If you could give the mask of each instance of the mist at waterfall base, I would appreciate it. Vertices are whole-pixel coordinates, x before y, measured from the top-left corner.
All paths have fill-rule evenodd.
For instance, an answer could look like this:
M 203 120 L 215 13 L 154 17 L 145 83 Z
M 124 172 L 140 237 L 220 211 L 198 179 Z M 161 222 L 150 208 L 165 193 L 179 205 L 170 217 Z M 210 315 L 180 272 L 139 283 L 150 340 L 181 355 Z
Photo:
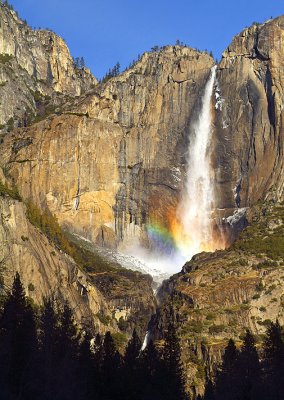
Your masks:
M 147 226 L 147 231 L 151 247 L 147 249 L 138 244 L 134 243 L 127 249 L 127 253 L 135 257 L 148 267 L 150 273 L 154 276 L 160 273 L 168 275 L 178 272 L 185 263 L 191 259 L 193 255 L 203 251 L 213 251 L 223 246 L 214 241 L 211 214 L 213 207 L 213 176 L 210 161 L 210 147 L 212 128 L 211 102 L 216 74 L 216 67 L 213 67 L 202 96 L 200 113 L 189 131 L 189 142 L 187 154 L 187 161 L 186 180 L 180 202 L 175 212 L 168 215 L 166 223 L 153 223 Z

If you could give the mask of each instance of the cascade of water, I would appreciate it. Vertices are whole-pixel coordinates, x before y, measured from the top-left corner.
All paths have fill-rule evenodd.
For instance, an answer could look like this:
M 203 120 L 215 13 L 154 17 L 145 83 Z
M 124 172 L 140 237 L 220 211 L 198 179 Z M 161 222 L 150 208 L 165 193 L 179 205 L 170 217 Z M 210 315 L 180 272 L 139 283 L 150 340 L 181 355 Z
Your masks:
M 201 109 L 197 121 L 193 124 L 190 134 L 187 157 L 187 162 L 186 181 L 183 195 L 177 213 L 173 231 L 173 237 L 177 247 L 175 251 L 171 256 L 169 261 L 178 263 L 177 267 L 181 267 L 184 262 L 188 260 L 195 254 L 204 250 L 215 250 L 214 245 L 212 231 L 212 222 L 210 216 L 211 211 L 213 207 L 213 195 L 212 172 L 210 161 L 210 153 L 209 149 L 211 138 L 212 123 L 211 112 L 211 101 L 214 85 L 216 73 L 216 67 L 213 67 L 209 78 L 206 84 L 201 103 Z M 146 349 L 151 332 L 147 331 L 142 347 L 142 350 Z M 158 260 L 156 257 L 156 264 L 157 268 L 163 268 L 163 259 Z
M 187 159 L 186 180 L 181 200 L 175 215 L 169 220 L 169 227 L 163 226 L 148 226 L 148 235 L 153 242 L 153 244 L 158 243 L 158 248 L 155 247 L 150 250 L 134 243 L 133 246 L 128 248 L 126 252 L 135 257 L 143 263 L 150 274 L 154 276 L 153 271 L 158 271 L 156 282 L 161 281 L 159 278 L 159 273 L 169 275 L 179 271 L 186 261 L 190 260 L 193 255 L 202 251 L 213 251 L 216 247 L 213 238 L 211 215 L 210 214 L 213 207 L 213 198 L 212 169 L 210 163 L 210 148 L 212 126 L 211 103 L 216 73 L 216 66 L 211 69 L 211 73 L 204 90 L 201 101 L 201 108 L 198 116 L 194 123 L 192 123 L 189 133 L 189 141 L 187 155 Z M 166 277 L 161 275 L 163 279 Z
M 188 258 L 200 251 L 212 248 L 212 231 L 210 218 L 213 202 L 213 194 L 212 175 L 210 163 L 210 155 L 209 148 L 211 136 L 212 121 L 211 114 L 211 101 L 216 73 L 216 66 L 211 69 L 211 75 L 207 82 L 204 92 L 201 104 L 201 109 L 197 121 L 192 125 L 191 137 L 189 141 L 187 161 L 187 176 L 185 188 L 181 203 L 178 208 L 177 215 L 181 223 L 181 230 L 176 234 L 184 237 L 177 237 L 176 241 L 180 252 Z
M 150 331 L 149 330 L 145 333 L 147 334 L 145 335 L 141 349 L 141 351 L 144 351 L 148 345 L 148 343 L 150 335 Z

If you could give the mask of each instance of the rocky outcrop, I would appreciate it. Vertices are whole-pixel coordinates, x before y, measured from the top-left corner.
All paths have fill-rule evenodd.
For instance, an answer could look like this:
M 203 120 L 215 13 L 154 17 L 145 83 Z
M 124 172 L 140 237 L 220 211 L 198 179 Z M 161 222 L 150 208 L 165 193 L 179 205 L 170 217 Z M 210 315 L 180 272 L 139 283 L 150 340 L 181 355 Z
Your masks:
M 196 387 L 202 393 L 206 366 L 207 373 L 212 374 L 217 364 L 221 359 L 222 352 L 229 338 L 233 338 L 238 344 L 246 328 L 250 329 L 260 341 L 270 322 L 278 320 L 282 326 L 284 322 L 284 312 L 283 305 L 284 293 L 283 274 L 284 252 L 284 210 L 283 203 L 265 202 L 256 206 L 249 212 L 248 217 L 250 225 L 230 249 L 197 255 L 183 267 L 182 271 L 163 283 L 159 295 L 160 306 L 157 313 L 153 318 L 150 325 L 153 338 L 157 340 L 162 339 L 169 322 L 175 322 L 182 342 L 183 352 L 183 357 L 186 367 L 188 388 Z
M 120 316 L 124 321 L 122 333 L 127 336 L 136 327 L 142 336 L 145 331 L 148 321 L 155 308 L 155 301 L 151 287 L 152 282 L 151 278 L 140 273 L 125 270 L 118 266 L 111 272 L 107 271 L 99 273 L 88 273 L 79 269 L 74 260 L 63 252 L 43 235 L 41 231 L 31 224 L 26 215 L 26 207 L 24 203 L 11 197 L 3 191 L 3 185 L 0 189 L 0 262 L 1 292 L 10 290 L 15 273 L 19 272 L 27 294 L 36 304 L 42 304 L 44 298 L 51 296 L 61 303 L 67 301 L 74 312 L 76 320 L 83 326 L 94 326 L 96 330 L 103 333 L 109 330 L 113 332 L 120 332 L 121 325 Z M 117 315 L 121 311 L 125 312 L 121 315 Z
M 217 73 L 216 102 L 214 143 L 214 162 L 216 174 L 216 204 L 219 209 L 230 209 L 234 207 L 245 207 L 254 205 L 258 200 L 262 199 L 272 192 L 275 199 L 280 199 L 283 195 L 283 99 L 284 77 L 282 68 L 284 36 L 284 15 L 263 24 L 256 24 L 240 33 L 223 54 Z
M 87 280 L 83 273 L 81 274 L 76 265 L 72 260 L 53 246 L 26 218 L 25 207 L 23 203 L 2 194 L 0 198 L 0 211 L 1 219 L 0 230 L 1 252 L 1 279 L 2 287 L 9 289 L 16 271 L 20 272 L 27 294 L 38 304 L 42 303 L 44 297 L 53 295 L 60 300 L 68 300 L 71 307 L 75 310 L 77 319 L 90 318 L 91 314 L 87 299 L 83 297 L 78 289 Z M 95 314 L 104 306 L 103 296 L 94 288 L 91 301 L 93 311 Z
M 28 125 L 36 116 L 43 117 L 69 100 L 68 96 L 78 96 L 94 87 L 98 83 L 87 68 L 77 69 L 64 40 L 49 30 L 33 30 L 5 5 L 1 4 L 0 9 L 0 131 L 12 130 L 14 127 Z
M 103 85 L 97 86 L 94 92 L 80 98 L 59 116 L 51 116 L 30 128 L 17 130 L 7 136 L 2 147 L 2 160 L 8 173 L 15 181 L 24 199 L 30 198 L 43 209 L 47 206 L 57 217 L 62 226 L 99 244 L 114 247 L 120 242 L 126 244 L 129 237 L 133 242 L 135 236 L 146 243 L 145 226 L 155 222 L 161 222 L 166 225 L 171 213 L 175 212 L 185 172 L 185 160 L 190 120 L 199 104 L 199 98 L 214 62 L 209 55 L 186 47 L 170 46 L 158 52 L 146 53 L 134 67 Z

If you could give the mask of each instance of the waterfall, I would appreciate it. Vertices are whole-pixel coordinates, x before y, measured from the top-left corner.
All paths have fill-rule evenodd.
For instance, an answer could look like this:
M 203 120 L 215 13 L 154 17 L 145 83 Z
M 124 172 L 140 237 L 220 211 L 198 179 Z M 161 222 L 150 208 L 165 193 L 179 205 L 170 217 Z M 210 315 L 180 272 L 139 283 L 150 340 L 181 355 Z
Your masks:
M 156 267 L 164 272 L 167 267 L 168 263 L 175 265 L 176 270 L 180 269 L 186 261 L 190 260 L 193 255 L 204 250 L 210 251 L 217 249 L 213 239 L 211 214 L 213 206 L 213 175 L 210 160 L 211 157 L 210 148 L 212 129 L 212 125 L 211 102 L 216 74 L 216 66 L 211 69 L 211 73 L 205 87 L 201 102 L 201 110 L 195 122 L 193 123 L 189 132 L 189 142 L 187 152 L 186 181 L 180 203 L 177 210 L 175 218 L 171 227 L 172 236 L 176 245 L 175 250 L 169 255 L 149 254 L 148 258 L 144 257 L 146 264 L 155 263 Z M 142 347 L 142 351 L 147 347 L 151 331 L 147 330 Z
M 201 102 L 201 109 L 198 117 L 196 121 L 192 126 L 190 132 L 190 138 L 188 146 L 186 180 L 184 192 L 179 206 L 177 212 L 177 216 L 180 221 L 181 227 L 179 234 L 181 237 L 177 238 L 178 249 L 187 258 L 203 250 L 211 250 L 214 246 L 212 238 L 211 215 L 211 211 L 213 207 L 213 180 L 210 162 L 210 153 L 209 149 L 212 129 L 211 106 L 211 101 L 214 85 L 216 73 L 216 65 L 211 70 L 210 76 L 206 84 L 203 96 Z
M 144 351 L 146 348 L 147 347 L 150 336 L 150 332 L 149 329 L 146 333 L 146 335 L 145 335 L 141 349 L 141 351 Z
M 144 264 L 144 271 L 150 273 L 158 284 L 168 276 L 180 270 L 180 268 L 196 254 L 202 251 L 213 251 L 220 247 L 219 243 L 214 243 L 211 214 L 213 207 L 213 174 L 210 162 L 211 157 L 210 148 L 212 129 L 211 103 L 216 73 L 216 66 L 211 69 L 211 72 L 202 94 L 200 112 L 192 123 L 188 133 L 189 137 L 187 153 L 186 177 L 184 187 L 177 210 L 172 214 L 164 225 L 156 224 L 147 227 L 148 235 L 153 246 L 149 249 L 135 243 L 127 249 L 126 253 L 136 258 Z

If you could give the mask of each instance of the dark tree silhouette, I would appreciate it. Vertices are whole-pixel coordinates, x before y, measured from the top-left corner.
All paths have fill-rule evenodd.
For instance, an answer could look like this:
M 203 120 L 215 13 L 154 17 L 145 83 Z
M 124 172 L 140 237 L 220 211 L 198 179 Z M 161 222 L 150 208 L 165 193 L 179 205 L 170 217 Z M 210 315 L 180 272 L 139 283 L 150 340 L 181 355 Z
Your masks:
M 58 321 L 58 348 L 57 357 L 58 361 L 57 368 L 57 380 L 58 384 L 57 395 L 62 399 L 66 398 L 67 399 L 75 396 L 78 384 L 77 377 L 77 357 L 79 345 L 79 338 L 73 316 L 72 311 L 67 303 L 65 303 L 62 310 L 59 312 Z M 64 384 L 69 381 L 68 385 Z
M 29 379 L 32 373 L 37 347 L 35 320 L 33 311 L 25 296 L 24 290 L 18 273 L 16 273 L 11 293 L 6 300 L 0 322 L 0 382 L 2 389 L 2 394 L 7 392 L 7 399 L 10 398 L 8 394 L 16 397 L 27 398 L 33 395 L 35 390 Z
M 118 61 L 112 69 L 109 69 L 108 74 L 107 72 L 103 78 L 102 78 L 101 82 L 104 83 L 108 81 L 110 79 L 114 77 L 117 77 L 120 73 L 120 67 L 121 67 L 119 62 Z
M 170 322 L 165 337 L 165 343 L 163 351 L 163 357 L 165 368 L 165 381 L 167 382 L 167 386 L 165 395 L 165 399 L 171 399 L 175 398 L 176 400 L 185 399 L 184 382 L 183 371 L 181 359 L 181 352 L 179 340 L 176 331 L 175 326 Z
M 162 388 L 164 384 L 163 375 L 164 372 L 163 365 L 160 355 L 155 346 L 152 339 L 142 354 L 142 358 L 141 362 L 142 364 L 141 368 L 144 374 L 142 382 L 143 388 L 143 399 L 149 400 L 153 398 L 157 400 L 162 400 L 163 398 L 162 394 L 163 390 Z
M 234 340 L 230 339 L 224 353 L 221 366 L 217 372 L 216 381 L 216 398 L 221 399 L 232 400 L 236 398 L 236 392 L 238 391 L 237 372 L 237 366 L 238 352 L 235 345 Z
M 91 334 L 86 331 L 80 344 L 79 350 L 78 367 L 77 372 L 78 376 L 79 388 L 78 399 L 82 400 L 95 398 L 96 389 L 94 388 L 98 386 L 99 377 L 98 374 L 98 369 L 96 368 L 94 354 L 91 350 Z
M 241 398 L 251 400 L 259 400 L 259 387 L 261 382 L 260 369 L 260 365 L 258 353 L 256 349 L 256 345 L 254 337 L 248 329 L 244 338 L 244 339 L 240 354 L 239 356 L 237 368 L 239 372 L 238 380 L 239 382 L 239 387 L 241 391 Z
M 215 400 L 215 389 L 211 379 L 210 379 L 206 381 L 204 397 L 204 400 Z
M 58 353 L 60 353 L 59 344 L 59 325 L 58 316 L 55 310 L 54 302 L 51 298 L 44 300 L 44 305 L 40 320 L 40 351 L 41 367 L 42 389 L 42 398 L 48 400 L 46 399 L 54 398 L 56 393 L 58 383 L 56 374 L 59 361 Z
M 269 395 L 269 399 L 274 400 L 278 400 L 283 399 L 284 387 L 284 382 L 283 378 L 284 370 L 284 351 L 283 330 L 278 321 L 275 322 L 277 323 L 273 323 L 268 327 L 266 337 L 264 343 L 264 358 L 263 362 L 264 374 L 264 390 L 267 390 L 266 394 Z
M 120 398 L 120 392 L 118 383 L 121 378 L 120 376 L 121 368 L 121 358 L 116 348 L 112 337 L 110 332 L 107 332 L 105 335 L 102 347 L 102 352 L 101 375 L 101 393 L 103 393 L 103 399 Z
M 124 398 L 129 400 L 134 398 L 137 399 L 141 398 L 141 393 L 143 388 L 141 363 L 140 355 L 142 343 L 135 329 L 134 329 L 132 337 L 128 343 L 126 349 L 124 359 L 124 366 L 123 370 L 124 378 Z
M 0 389 L 2 398 L 6 400 L 39 400 L 60 399 L 85 400 L 89 399 L 106 400 L 152 400 L 154 395 L 155 400 L 174 399 L 178 400 L 183 398 L 183 387 L 178 386 L 182 381 L 182 375 L 179 343 L 173 326 L 169 327 L 162 361 L 159 353 L 151 341 L 145 352 L 141 353 L 141 341 L 135 330 L 125 350 L 124 358 L 119 354 L 116 348 L 111 333 L 107 332 L 103 340 L 100 335 L 96 336 L 91 345 L 90 335 L 86 333 L 82 334 L 80 339 L 77 328 L 74 322 L 72 311 L 66 303 L 61 309 L 53 299 L 45 299 L 41 312 L 38 319 L 39 323 L 38 333 L 36 329 L 35 315 L 27 300 L 18 273 L 13 284 L 12 292 L 6 300 L 0 320 Z
M 128 343 L 126 348 L 124 360 L 125 360 L 125 364 L 127 367 L 132 369 L 135 368 L 140 354 L 142 344 L 140 339 L 135 329 L 134 330 L 132 336 L 132 337 Z
M 85 61 L 83 57 L 81 57 L 79 62 L 79 66 L 81 69 L 85 67 Z

